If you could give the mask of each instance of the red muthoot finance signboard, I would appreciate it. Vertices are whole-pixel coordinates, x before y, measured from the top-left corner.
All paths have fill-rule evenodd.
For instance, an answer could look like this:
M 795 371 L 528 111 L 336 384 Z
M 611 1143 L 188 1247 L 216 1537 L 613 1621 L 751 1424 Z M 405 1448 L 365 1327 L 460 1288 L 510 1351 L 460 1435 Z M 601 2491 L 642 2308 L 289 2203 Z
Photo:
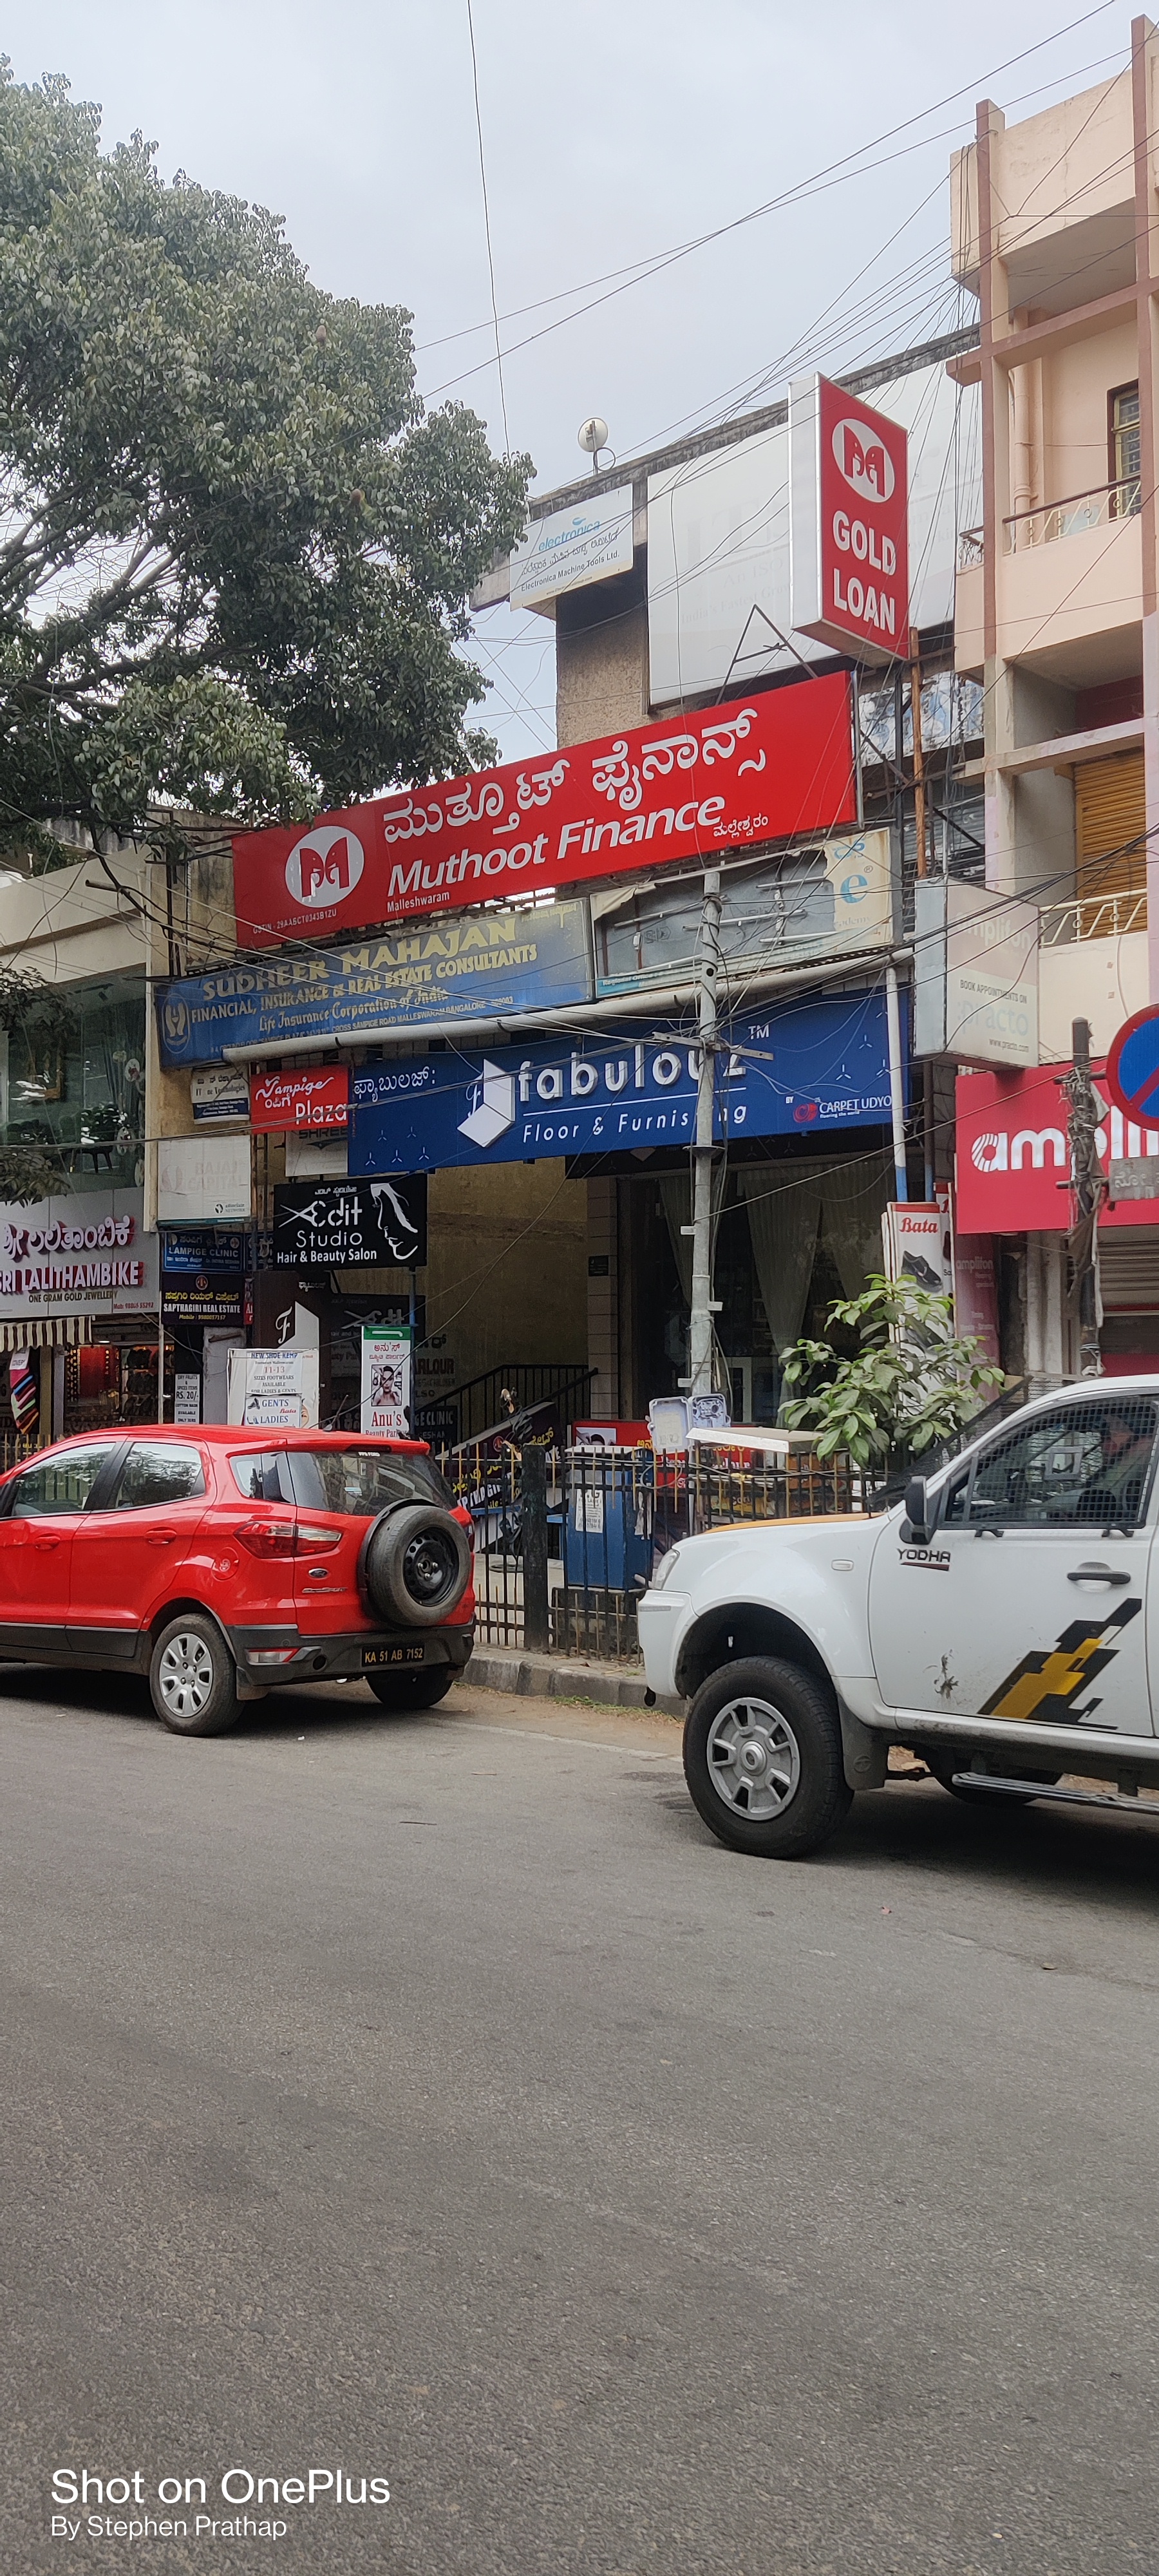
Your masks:
M 880 662 L 908 652 L 909 606 L 908 533 L 908 438 L 905 429 L 823 377 L 814 375 L 794 381 L 790 388 L 791 553 L 790 614 L 793 628 L 862 661 Z
M 709 861 L 752 843 L 840 831 L 858 820 L 851 675 L 838 673 L 743 698 L 681 718 L 327 814 L 309 828 L 275 828 L 234 838 L 235 900 L 239 945 L 262 946 L 431 914 L 702 857 Z

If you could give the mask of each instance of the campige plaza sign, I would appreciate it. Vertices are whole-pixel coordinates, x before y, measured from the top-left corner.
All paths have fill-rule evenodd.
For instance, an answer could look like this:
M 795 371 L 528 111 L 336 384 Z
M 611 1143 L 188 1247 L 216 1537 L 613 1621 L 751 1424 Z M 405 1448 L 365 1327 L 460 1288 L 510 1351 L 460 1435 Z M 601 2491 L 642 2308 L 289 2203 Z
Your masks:
M 413 919 L 697 857 L 713 860 L 740 846 L 841 829 L 857 820 L 853 687 L 850 674 L 841 671 L 521 762 L 376 800 L 322 817 L 307 830 L 277 827 L 233 839 L 238 944 L 261 947 L 403 919 Z

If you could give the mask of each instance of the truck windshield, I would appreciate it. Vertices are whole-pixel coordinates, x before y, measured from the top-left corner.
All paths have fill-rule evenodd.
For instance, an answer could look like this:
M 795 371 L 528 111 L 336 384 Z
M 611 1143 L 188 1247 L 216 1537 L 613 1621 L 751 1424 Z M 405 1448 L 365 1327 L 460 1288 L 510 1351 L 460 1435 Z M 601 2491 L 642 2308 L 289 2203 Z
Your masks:
M 450 1505 L 453 1497 L 430 1456 L 400 1454 L 377 1448 L 352 1446 L 348 1449 L 290 1450 L 283 1459 L 289 1468 L 296 1502 L 302 1509 L 371 1518 L 392 1504 L 410 1502 Z

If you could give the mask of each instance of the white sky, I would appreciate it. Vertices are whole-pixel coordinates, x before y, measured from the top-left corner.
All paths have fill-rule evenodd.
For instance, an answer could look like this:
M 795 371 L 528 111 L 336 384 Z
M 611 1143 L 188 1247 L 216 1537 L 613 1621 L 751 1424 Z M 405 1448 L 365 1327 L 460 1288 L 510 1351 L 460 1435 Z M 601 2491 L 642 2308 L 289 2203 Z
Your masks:
M 851 153 L 876 165 L 734 232 L 559 328 L 543 328 L 589 298 L 580 294 L 505 323 L 505 381 L 511 445 L 532 451 L 542 489 L 582 471 L 576 426 L 598 410 L 622 459 L 684 428 L 775 397 L 802 363 L 847 367 L 952 327 L 958 309 L 946 261 L 948 154 L 973 128 L 973 99 L 989 91 L 1013 121 L 1124 64 L 1130 11 L 1112 0 L 1077 24 L 1084 0 L 977 0 L 968 12 L 841 0 L 617 0 L 564 9 L 547 0 L 475 0 L 475 26 L 498 301 L 501 316 L 665 251 L 801 185 Z M 176 170 L 277 209 L 317 283 L 337 293 L 404 304 L 414 313 L 420 389 L 470 401 L 502 446 L 465 0 L 67 0 L 40 0 L 3 39 L 20 80 L 58 70 L 103 107 L 106 148 L 139 126 L 156 143 L 163 175 Z M 551 625 L 499 610 L 480 623 L 478 651 L 494 685 L 487 718 L 509 757 L 553 741 Z

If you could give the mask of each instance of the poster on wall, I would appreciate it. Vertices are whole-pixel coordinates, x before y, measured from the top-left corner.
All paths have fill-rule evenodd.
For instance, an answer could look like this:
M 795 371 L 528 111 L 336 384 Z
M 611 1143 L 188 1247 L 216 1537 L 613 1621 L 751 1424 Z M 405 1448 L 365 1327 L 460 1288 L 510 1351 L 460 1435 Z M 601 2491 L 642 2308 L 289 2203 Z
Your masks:
M 250 1136 L 219 1133 L 206 1129 L 195 1135 L 161 1139 L 157 1147 L 157 1218 L 159 1224 L 217 1224 L 250 1220 L 252 1205 Z
M 365 1325 L 362 1334 L 361 1373 L 361 1429 L 363 1433 L 399 1438 L 411 1437 L 412 1367 L 412 1335 L 408 1324 Z
M 284 1349 L 236 1349 L 229 1353 L 228 1421 L 263 1428 L 317 1428 L 319 1413 L 319 1355 L 316 1350 Z

